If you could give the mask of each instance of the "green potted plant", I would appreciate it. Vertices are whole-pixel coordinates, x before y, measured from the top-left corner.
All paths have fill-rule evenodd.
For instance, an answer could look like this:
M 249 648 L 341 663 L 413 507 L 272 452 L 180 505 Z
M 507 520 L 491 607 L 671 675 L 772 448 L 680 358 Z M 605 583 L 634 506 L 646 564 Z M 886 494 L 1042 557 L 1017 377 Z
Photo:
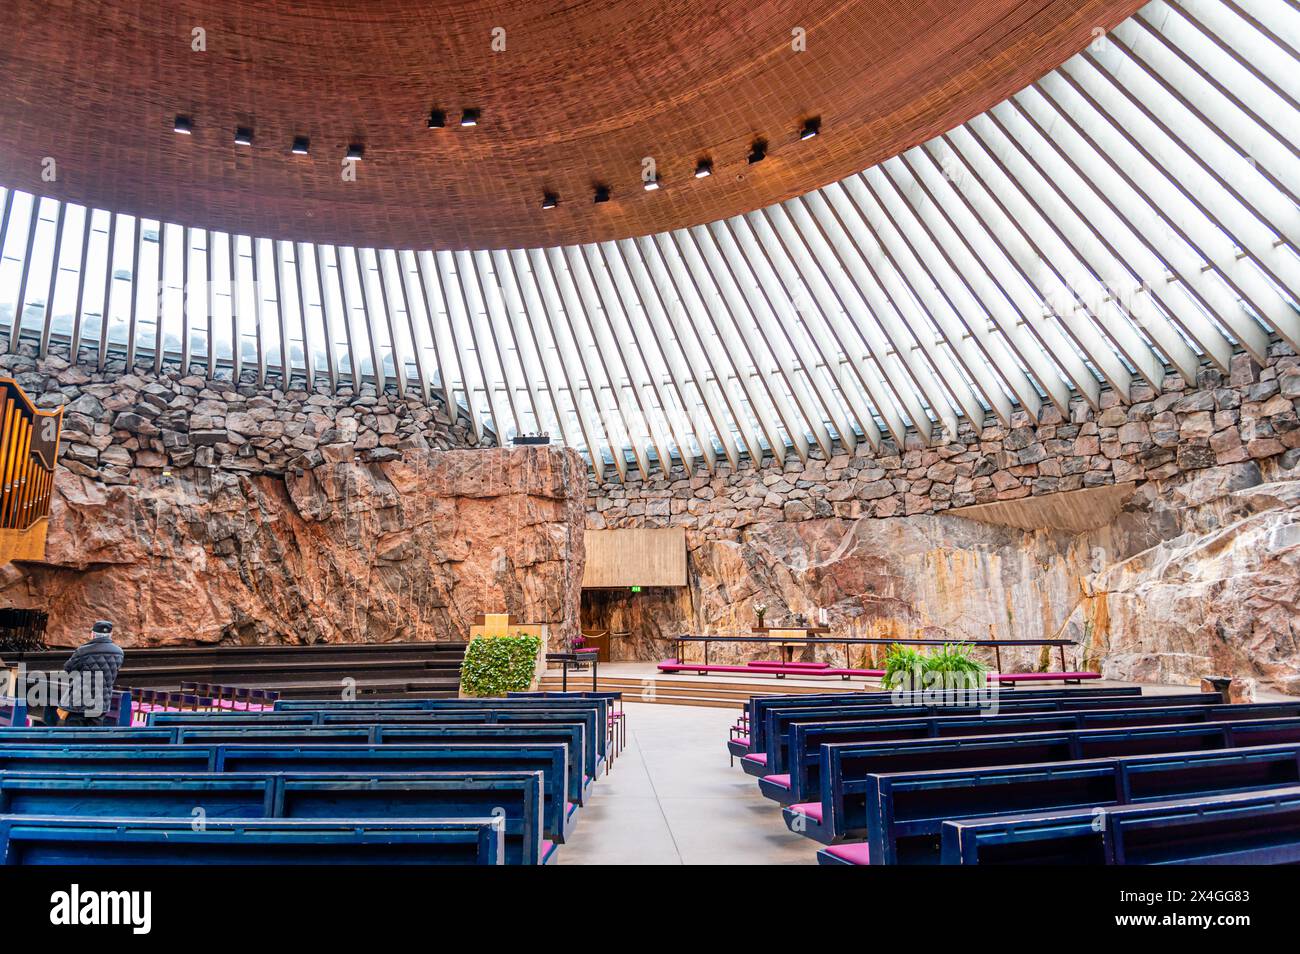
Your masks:
M 541 640 L 536 636 L 518 633 L 512 635 L 491 637 L 475 636 L 467 648 L 461 670 L 460 697 L 504 697 L 508 692 L 527 691 L 532 687 Z
M 974 646 L 962 644 L 946 644 L 926 653 L 911 647 L 894 644 L 889 647 L 885 661 L 885 674 L 882 679 L 883 689 L 919 690 L 934 687 L 978 688 L 984 684 L 987 666 L 973 658 Z

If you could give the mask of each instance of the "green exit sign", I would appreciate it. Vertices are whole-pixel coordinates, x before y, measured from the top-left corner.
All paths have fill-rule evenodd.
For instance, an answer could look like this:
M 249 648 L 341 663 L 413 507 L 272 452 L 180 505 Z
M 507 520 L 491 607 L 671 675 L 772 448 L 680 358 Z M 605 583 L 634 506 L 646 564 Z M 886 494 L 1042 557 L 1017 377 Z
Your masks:
M 641 592 L 642 588 L 641 586 L 634 586 L 636 585 L 630 587 L 630 592 L 637 593 Z

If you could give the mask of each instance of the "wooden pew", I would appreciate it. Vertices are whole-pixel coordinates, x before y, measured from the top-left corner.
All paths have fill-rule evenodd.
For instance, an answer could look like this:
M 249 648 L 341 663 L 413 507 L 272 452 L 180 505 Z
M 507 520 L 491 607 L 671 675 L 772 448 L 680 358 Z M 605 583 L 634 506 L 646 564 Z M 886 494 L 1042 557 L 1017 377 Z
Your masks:
M 202 830 L 194 830 L 191 818 L 74 818 L 0 815 L 0 863 L 14 865 L 91 865 L 116 864 L 211 865 L 221 864 L 334 865 L 397 865 L 502 864 L 500 827 L 494 818 L 446 820 L 385 820 L 211 819 Z
M 869 775 L 929 770 L 1042 764 L 1131 755 L 1187 752 L 1300 742 L 1300 717 L 1122 729 L 1093 729 L 1019 734 L 1010 736 L 982 736 L 822 746 L 823 771 L 820 802 L 788 808 L 785 813 L 788 825 L 825 843 L 866 838 Z
M 542 839 L 543 781 L 540 773 L 521 773 L 417 774 L 378 778 L 365 775 L 232 774 L 156 775 L 121 773 L 78 775 L 7 773 L 0 777 L 0 814 L 69 817 L 192 817 L 195 806 L 203 808 L 203 820 L 214 818 L 299 818 L 364 819 L 426 818 L 452 819 L 503 816 L 505 864 L 545 864 L 555 847 Z
M 591 691 L 530 691 L 526 692 L 507 692 L 507 699 L 530 698 L 551 700 L 576 698 L 581 699 L 598 698 L 608 701 L 611 707 L 608 717 L 608 723 L 610 731 L 610 738 L 616 742 L 616 749 L 621 749 L 626 743 L 626 718 L 622 707 L 623 695 L 622 691 L 595 692 Z
M 934 738 L 1026 732 L 1168 724 L 1192 724 L 1201 722 L 1300 716 L 1300 702 L 1251 704 L 1228 706 L 1195 706 L 996 715 L 992 716 L 943 716 L 899 723 L 895 720 L 857 721 L 842 723 L 791 723 L 788 733 L 789 774 L 787 787 L 777 782 L 759 780 L 764 794 L 785 805 L 814 799 L 820 789 L 821 745 L 910 738 Z
M 941 857 L 944 864 L 1197 864 L 1214 863 L 1293 864 L 1300 860 L 1300 787 L 1290 786 L 1258 792 L 1177 799 L 1157 803 L 1096 809 L 1071 809 L 964 821 L 943 822 Z
M 582 729 L 581 759 L 575 758 L 572 763 L 581 770 L 572 782 L 571 797 L 580 804 L 585 800 L 585 789 L 597 775 L 603 763 L 603 734 L 599 727 L 599 715 L 592 709 L 520 709 L 512 707 L 501 710 L 481 708 L 467 710 L 441 709 L 434 711 L 412 710 L 374 713 L 363 710 L 299 712 L 289 717 L 297 724 L 336 728 L 390 726 L 397 728 L 443 725 L 580 725 Z M 149 719 L 152 727 L 182 727 L 205 728 L 282 726 L 285 718 L 277 714 L 157 713 Z
M 607 722 L 612 702 L 606 693 L 589 693 L 579 697 L 570 696 L 554 699 L 535 696 L 475 699 L 441 699 L 368 701 L 316 700 L 281 700 L 275 703 L 275 712 L 361 710 L 372 712 L 400 711 L 414 709 L 438 710 L 484 708 L 496 709 L 517 708 L 533 709 L 585 707 L 595 708 Z
M 746 773 L 759 777 L 786 772 L 790 725 L 796 722 L 817 723 L 872 721 L 887 719 L 912 719 L 942 716 L 989 716 L 989 708 L 978 706 L 929 705 L 878 707 L 866 713 L 855 707 L 830 706 L 801 709 L 771 708 L 765 712 L 767 751 L 752 753 L 741 760 Z M 1114 702 L 1107 698 L 1094 699 L 1062 698 L 1025 701 L 998 702 L 997 714 L 1019 714 L 1113 709 Z M 1208 699 L 1191 694 L 1150 695 L 1124 700 L 1123 709 L 1185 707 L 1223 704 L 1219 693 L 1210 693 Z
M 556 723 L 468 724 L 414 724 L 338 726 L 265 726 L 245 724 L 223 728 L 201 725 L 122 729 L 41 727 L 0 731 L 0 743 L 137 745 L 180 744 L 368 745 L 395 744 L 409 745 L 443 741 L 471 744 L 479 742 L 498 743 L 516 741 L 530 743 L 566 745 L 570 766 L 582 765 L 586 727 L 582 722 Z M 568 799 L 580 805 L 585 803 L 586 794 L 580 773 L 570 772 Z
M 318 745 L 159 745 L 125 746 L 60 744 L 14 745 L 0 743 L 0 771 L 78 774 L 114 772 L 181 773 L 230 772 L 392 773 L 535 771 L 543 774 L 544 802 L 544 833 L 550 839 L 562 844 L 572 828 L 576 805 L 566 799 L 570 767 L 564 745 L 358 745 L 340 746 Z
M 1214 795 L 1300 783 L 1300 743 L 1295 744 L 1154 756 L 1147 755 L 1059 763 L 874 775 L 867 778 L 867 839 L 873 864 L 921 864 L 939 861 L 941 825 L 944 821 L 998 815 L 1129 804 Z
M 408 721 L 422 721 L 425 711 L 431 715 L 442 713 L 463 715 L 482 711 L 494 713 L 494 717 L 504 721 L 510 718 L 507 713 L 531 713 L 552 712 L 569 714 L 586 709 L 594 712 L 588 744 L 595 754 L 595 768 L 605 763 L 607 755 L 607 730 L 611 701 L 599 694 L 590 698 L 571 698 L 539 700 L 535 698 L 517 698 L 472 700 L 395 700 L 385 703 L 365 703 L 300 700 L 280 701 L 274 713 L 264 716 L 277 719 L 283 712 L 310 716 L 321 724 L 339 723 L 361 716 L 373 721 L 396 720 L 404 713 L 421 716 Z M 150 724 L 181 724 L 177 720 L 186 717 L 163 713 L 151 718 Z M 599 773 L 591 771 L 593 778 Z
M 917 694 L 896 694 L 882 691 L 878 692 L 769 696 L 752 696 L 746 704 L 744 720 L 751 730 L 751 736 L 744 750 L 730 749 L 735 757 L 741 757 L 749 751 L 765 752 L 766 748 L 763 730 L 763 718 L 767 708 L 810 708 L 822 706 L 897 706 L 899 698 L 906 700 L 916 699 Z M 1141 695 L 1141 687 L 1089 687 L 1072 689 L 1019 690 L 1013 694 L 1011 690 L 993 690 L 993 694 L 987 697 L 1002 700 L 1018 699 L 1024 701 L 1052 698 L 1096 698 L 1135 697 Z

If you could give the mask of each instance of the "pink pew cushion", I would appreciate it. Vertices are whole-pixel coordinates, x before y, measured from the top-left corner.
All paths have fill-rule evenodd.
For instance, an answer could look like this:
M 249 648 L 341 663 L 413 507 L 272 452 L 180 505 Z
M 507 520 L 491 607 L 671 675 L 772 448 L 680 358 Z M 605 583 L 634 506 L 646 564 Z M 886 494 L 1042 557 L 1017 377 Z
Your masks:
M 755 660 L 747 663 L 748 666 L 783 666 L 797 668 L 801 668 L 820 669 L 829 668 L 829 663 L 816 661 L 799 661 L 783 662 L 779 660 Z
M 657 664 L 658 671 L 666 672 L 748 673 L 813 676 L 844 676 L 862 678 L 881 678 L 885 671 L 877 669 L 835 668 L 826 668 L 780 664 L 770 664 L 734 665 L 691 663 L 683 664 L 672 659 Z
M 827 853 L 855 865 L 869 865 L 869 847 L 866 842 L 859 843 L 836 845 L 826 848 Z
M 813 819 L 819 823 L 823 821 L 823 807 L 821 802 L 807 802 L 805 803 L 797 803 L 790 806 L 791 810 Z
M 763 765 L 767 764 L 767 753 L 754 753 L 744 756 L 744 759 Z
M 787 789 L 791 787 L 791 778 L 790 774 L 771 774 L 763 777 L 763 780 Z
M 732 741 L 748 746 L 750 743 L 750 738 L 748 735 L 736 736 Z

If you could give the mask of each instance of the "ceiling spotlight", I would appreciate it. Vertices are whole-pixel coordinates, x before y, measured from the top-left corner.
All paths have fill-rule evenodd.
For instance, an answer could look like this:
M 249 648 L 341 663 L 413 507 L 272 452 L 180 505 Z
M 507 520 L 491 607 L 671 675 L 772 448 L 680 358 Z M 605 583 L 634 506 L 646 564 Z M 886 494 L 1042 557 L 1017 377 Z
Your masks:
M 763 160 L 766 156 L 767 142 L 762 139 L 755 139 L 751 145 L 751 150 L 747 157 L 748 164 L 754 164 Z
M 309 152 L 309 141 L 308 137 L 302 136 L 297 136 L 293 139 L 291 151 L 294 155 L 307 155 Z
M 192 135 L 192 119 L 188 116 L 179 114 L 175 117 L 174 124 L 174 131 L 179 134 Z
M 808 140 L 817 136 L 820 130 L 820 126 L 821 122 L 820 117 L 812 117 L 805 120 L 801 129 L 799 137 L 802 140 Z
M 439 109 L 433 109 L 430 114 L 428 121 L 428 128 L 444 128 L 446 121 L 446 115 L 444 111 Z
M 550 192 L 546 192 L 543 197 L 542 206 L 543 209 L 554 209 L 558 204 L 559 200 L 557 194 Z
M 610 189 L 607 185 L 596 185 L 594 192 L 594 203 L 601 203 L 608 202 L 611 194 Z
M 707 177 L 712 174 L 712 163 L 710 159 L 706 158 L 702 158 L 698 162 L 693 176 L 698 179 Z
M 245 146 L 251 146 L 253 139 L 253 131 L 247 127 L 237 127 L 235 132 L 234 141 L 236 145 Z
M 480 111 L 477 109 L 463 109 L 460 124 L 462 126 L 468 127 L 477 125 L 480 117 Z
M 362 160 L 364 153 L 364 148 L 361 144 L 357 144 L 350 144 L 347 150 L 346 157 L 349 160 Z

